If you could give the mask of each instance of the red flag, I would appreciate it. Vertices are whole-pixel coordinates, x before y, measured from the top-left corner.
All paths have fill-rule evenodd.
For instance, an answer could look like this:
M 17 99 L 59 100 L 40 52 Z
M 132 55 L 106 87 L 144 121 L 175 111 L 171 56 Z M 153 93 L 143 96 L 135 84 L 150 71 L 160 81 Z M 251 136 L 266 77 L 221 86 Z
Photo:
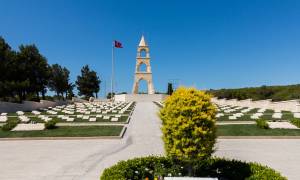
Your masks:
M 119 48 L 123 48 L 122 45 L 123 44 L 115 40 L 114 43 L 114 47 Z

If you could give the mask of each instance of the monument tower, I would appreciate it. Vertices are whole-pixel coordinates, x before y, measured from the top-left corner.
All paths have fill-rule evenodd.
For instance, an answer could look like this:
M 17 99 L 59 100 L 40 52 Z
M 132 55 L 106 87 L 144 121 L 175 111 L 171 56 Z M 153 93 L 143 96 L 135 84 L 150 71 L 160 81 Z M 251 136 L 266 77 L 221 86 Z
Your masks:
M 149 48 L 145 40 L 144 36 L 142 36 L 139 44 L 137 49 L 136 66 L 135 71 L 133 88 L 132 93 L 134 94 L 138 94 L 139 90 L 139 83 L 142 79 L 143 80 L 147 81 L 148 93 L 149 94 L 155 94 L 154 86 L 153 84 L 152 77 L 152 73 L 151 69 L 150 60 Z M 146 69 L 145 71 L 141 71 L 141 67 L 144 63 L 146 65 Z

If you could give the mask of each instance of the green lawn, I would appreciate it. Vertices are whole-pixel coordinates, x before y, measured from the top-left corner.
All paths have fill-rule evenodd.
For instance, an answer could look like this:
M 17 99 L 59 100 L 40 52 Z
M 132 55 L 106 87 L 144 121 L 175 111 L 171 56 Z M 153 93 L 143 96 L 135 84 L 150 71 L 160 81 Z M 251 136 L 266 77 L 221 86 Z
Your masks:
M 123 126 L 67 126 L 65 127 L 59 127 L 55 129 L 50 130 L 34 131 L 20 131 L 16 132 L 8 131 L 4 131 L 0 130 L 0 138 L 4 138 L 23 137 L 82 137 L 103 136 L 118 136 L 121 132 L 123 128 Z
M 254 125 L 218 125 L 217 128 L 217 135 L 220 136 L 300 136 L 300 129 L 262 129 L 253 124 Z

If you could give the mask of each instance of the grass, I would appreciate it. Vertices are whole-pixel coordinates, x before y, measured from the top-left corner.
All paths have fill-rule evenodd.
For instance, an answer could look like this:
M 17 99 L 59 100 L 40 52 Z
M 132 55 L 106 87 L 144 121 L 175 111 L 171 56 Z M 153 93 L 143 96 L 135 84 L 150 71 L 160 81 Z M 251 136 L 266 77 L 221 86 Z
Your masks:
M 217 128 L 217 135 L 220 136 L 300 136 L 300 129 L 262 129 L 258 127 L 255 124 L 251 125 L 247 125 L 240 124 L 236 125 L 218 125 Z
M 294 118 L 293 113 L 289 111 L 282 111 L 282 119 L 285 120 L 290 120 Z
M 300 128 L 300 119 L 297 119 L 295 118 L 290 121 L 291 123 L 299 128 Z
M 271 120 L 273 119 L 272 116 L 274 114 L 274 110 L 267 109 L 263 114 L 264 115 L 260 117 L 260 119 Z
M 64 127 L 59 127 L 55 129 L 38 131 L 19 131 L 15 132 L 11 131 L 4 131 L 0 130 L 0 138 L 7 138 L 28 137 L 82 137 L 103 136 L 118 136 L 121 132 L 123 128 L 123 126 L 68 126 Z

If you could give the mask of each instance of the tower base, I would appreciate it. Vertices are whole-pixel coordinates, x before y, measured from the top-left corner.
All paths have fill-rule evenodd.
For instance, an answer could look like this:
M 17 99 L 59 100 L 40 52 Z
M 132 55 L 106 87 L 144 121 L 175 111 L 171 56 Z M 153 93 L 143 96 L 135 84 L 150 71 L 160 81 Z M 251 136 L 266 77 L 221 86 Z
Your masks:
M 120 94 L 113 97 L 115 97 L 115 101 L 128 102 L 132 101 L 139 102 L 143 102 L 160 101 L 160 102 L 162 101 L 168 96 L 164 94 Z

